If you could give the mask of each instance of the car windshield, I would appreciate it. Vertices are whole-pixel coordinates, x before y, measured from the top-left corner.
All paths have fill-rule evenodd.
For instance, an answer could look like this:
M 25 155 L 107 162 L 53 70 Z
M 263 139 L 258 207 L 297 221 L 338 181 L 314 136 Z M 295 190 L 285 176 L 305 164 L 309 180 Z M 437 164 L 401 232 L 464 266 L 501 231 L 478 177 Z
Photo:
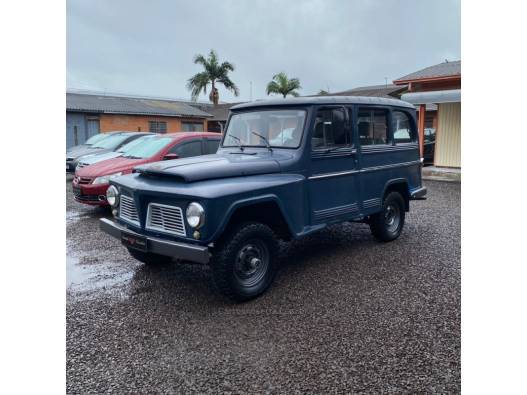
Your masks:
M 96 148 L 100 148 L 113 150 L 120 146 L 120 144 L 131 136 L 124 134 L 120 134 L 118 135 L 111 135 L 92 145 L 92 147 Z
M 118 149 L 117 152 L 121 153 L 125 153 L 125 154 L 136 146 L 142 144 L 145 140 L 150 139 L 155 137 L 156 136 L 146 135 L 148 136 L 141 137 L 131 141 L 131 142 L 125 144 Z
M 150 137 L 142 141 L 142 143 L 138 145 L 133 147 L 124 154 L 123 156 L 127 158 L 140 159 L 149 158 L 156 154 L 165 147 L 173 141 L 173 139 L 169 137 L 158 137 L 154 136 L 154 138 Z
M 84 144 L 87 145 L 92 145 L 98 142 L 107 137 L 109 137 L 109 135 L 101 133 L 99 134 L 97 134 L 89 138 Z
M 257 147 L 267 147 L 266 140 L 271 147 L 280 148 L 299 148 L 306 115 L 306 110 L 265 110 L 235 114 L 231 116 L 222 146 L 225 147 L 248 146 Z

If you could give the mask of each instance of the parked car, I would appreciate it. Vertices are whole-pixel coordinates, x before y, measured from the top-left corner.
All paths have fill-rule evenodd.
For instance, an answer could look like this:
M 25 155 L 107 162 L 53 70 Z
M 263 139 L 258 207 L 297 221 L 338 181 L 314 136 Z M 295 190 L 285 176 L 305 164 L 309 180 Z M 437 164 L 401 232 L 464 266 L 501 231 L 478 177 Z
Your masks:
M 92 136 L 82 144 L 73 146 L 67 149 L 66 153 L 68 154 L 80 149 L 84 149 L 85 147 L 90 146 L 104 138 L 108 136 L 108 133 L 100 133 Z
M 69 153 L 66 157 L 66 172 L 74 173 L 78 162 L 77 163 L 78 158 L 90 154 L 97 153 L 99 154 L 114 151 L 131 141 L 146 134 L 145 132 L 112 132 L 106 137 L 89 146 Z
M 98 153 L 85 155 L 76 159 L 77 163 L 76 170 L 99 162 L 117 157 L 122 156 L 137 145 L 142 144 L 143 141 L 156 135 L 157 134 L 151 133 L 145 133 L 143 136 L 131 141 L 128 143 L 123 145 L 116 150 L 99 154 Z
M 149 136 L 136 146 L 128 150 L 125 155 L 93 164 L 76 171 L 72 184 L 75 200 L 79 202 L 91 205 L 107 206 L 106 192 L 109 186 L 109 181 L 122 175 L 131 173 L 136 166 L 159 161 L 197 156 L 216 152 L 220 142 L 221 136 L 215 133 L 199 132 L 179 132 L 175 133 Z
M 435 143 L 436 133 L 436 128 L 425 128 L 424 133 L 423 155 L 424 159 L 424 164 L 433 164 L 434 162 Z
M 116 220 L 100 219 L 101 229 L 120 240 L 134 258 L 148 265 L 170 262 L 173 258 L 210 265 L 214 282 L 223 294 L 237 301 L 244 301 L 261 295 L 271 284 L 277 269 L 278 238 L 286 240 L 305 237 L 332 224 L 348 221 L 366 222 L 370 226 L 373 236 L 384 242 L 395 240 L 401 234 L 411 199 L 425 199 L 426 189 L 421 183 L 421 169 L 414 106 L 399 100 L 375 98 L 321 97 L 288 99 L 247 103 L 232 107 L 225 134 L 217 154 L 200 157 L 166 161 L 137 167 L 134 173 L 111 180 L 106 194 Z M 410 141 L 400 141 L 396 137 L 398 128 L 409 129 Z

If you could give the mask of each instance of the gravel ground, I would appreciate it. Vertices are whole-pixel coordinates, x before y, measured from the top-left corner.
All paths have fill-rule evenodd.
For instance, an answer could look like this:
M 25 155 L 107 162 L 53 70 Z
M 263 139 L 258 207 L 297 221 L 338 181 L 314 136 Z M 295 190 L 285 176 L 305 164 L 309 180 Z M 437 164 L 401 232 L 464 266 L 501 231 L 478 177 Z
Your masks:
M 460 184 L 428 182 L 429 196 L 427 201 L 412 202 L 403 234 L 397 241 L 385 244 L 375 242 L 365 224 L 348 224 L 330 228 L 307 239 L 283 245 L 281 269 L 273 286 L 259 299 L 243 304 L 232 304 L 213 293 L 209 270 L 199 265 L 175 265 L 154 269 L 145 267 L 131 258 L 117 240 L 108 237 L 98 230 L 98 218 L 110 215 L 108 211 L 86 207 L 73 201 L 69 182 L 67 182 L 67 393 L 74 393 L 360 393 L 460 393 Z

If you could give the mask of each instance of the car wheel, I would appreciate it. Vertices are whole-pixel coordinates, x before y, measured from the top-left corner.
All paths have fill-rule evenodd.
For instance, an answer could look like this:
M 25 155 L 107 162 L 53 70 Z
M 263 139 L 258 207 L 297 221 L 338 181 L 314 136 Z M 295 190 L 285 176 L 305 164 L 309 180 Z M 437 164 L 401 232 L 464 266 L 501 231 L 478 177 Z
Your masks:
M 251 222 L 238 225 L 221 240 L 213 254 L 212 269 L 214 283 L 221 293 L 232 300 L 241 302 L 252 299 L 260 295 L 271 285 L 276 273 L 276 257 L 279 247 L 277 239 L 273 231 L 265 224 Z
M 127 248 L 129 253 L 137 260 L 147 265 L 152 265 L 150 266 L 167 264 L 172 261 L 172 257 L 151 253 L 142 252 L 131 248 Z
M 371 216 L 369 223 L 371 231 L 374 237 L 380 241 L 386 242 L 394 240 L 398 238 L 403 229 L 405 218 L 405 203 L 403 198 L 400 193 L 395 191 L 387 194 L 384 200 L 382 211 Z

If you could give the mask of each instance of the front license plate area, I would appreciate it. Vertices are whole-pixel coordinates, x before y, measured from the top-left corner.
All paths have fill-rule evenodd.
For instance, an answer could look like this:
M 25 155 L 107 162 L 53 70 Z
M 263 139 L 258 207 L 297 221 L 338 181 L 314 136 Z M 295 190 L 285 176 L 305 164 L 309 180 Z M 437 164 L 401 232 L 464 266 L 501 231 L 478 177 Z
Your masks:
M 132 234 L 125 232 L 121 232 L 121 241 L 124 246 L 132 248 L 140 251 L 147 252 L 148 250 L 147 242 L 147 238 L 143 236 L 140 236 Z

